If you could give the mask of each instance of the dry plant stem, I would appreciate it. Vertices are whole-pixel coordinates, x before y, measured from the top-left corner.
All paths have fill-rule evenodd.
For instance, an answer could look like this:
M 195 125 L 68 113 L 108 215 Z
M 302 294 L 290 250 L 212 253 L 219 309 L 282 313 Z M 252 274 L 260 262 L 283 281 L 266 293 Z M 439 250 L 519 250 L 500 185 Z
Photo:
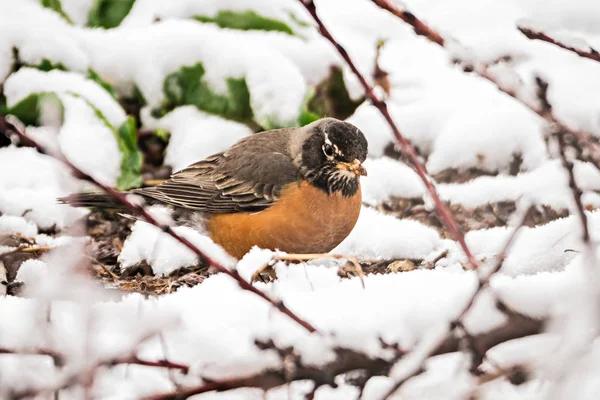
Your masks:
M 449 232 L 454 240 L 458 242 L 467 258 L 470 269 L 477 269 L 478 263 L 472 254 L 466 243 L 462 234 L 450 210 L 444 203 L 439 196 L 435 187 L 416 151 L 409 141 L 404 137 L 389 113 L 386 102 L 377 96 L 372 88 L 363 75 L 357 68 L 347 52 L 333 37 L 324 25 L 317 13 L 316 6 L 312 0 L 305 1 L 299 0 L 305 7 L 311 15 L 317 24 L 320 32 L 325 38 L 333 44 L 346 63 L 357 77 L 364 89 L 367 97 L 370 99 L 386 120 L 403 151 L 408 155 L 412 162 L 412 166 L 424 184 L 435 205 L 436 210 L 440 220 Z M 419 24 L 414 24 L 420 27 L 425 25 L 419 21 Z
M 420 20 L 412 13 L 408 11 L 400 9 L 387 0 L 371 0 L 379 7 L 388 11 L 413 27 L 414 31 L 417 35 L 424 36 L 429 40 L 443 47 L 445 44 L 445 40 L 439 33 L 432 29 Z
M 216 260 L 206 255 L 196 246 L 187 239 L 175 232 L 171 226 L 162 224 L 158 221 L 144 208 L 127 200 L 126 196 L 111 187 L 100 182 L 75 166 L 61 154 L 48 154 L 42 146 L 17 128 L 3 117 L 0 121 L 0 131 L 17 135 L 24 143 L 37 149 L 40 153 L 48 155 L 63 163 L 78 178 L 90 182 L 105 192 L 131 212 L 144 218 L 145 221 L 159 228 L 168 234 L 189 249 L 201 259 L 216 270 L 233 278 L 242 289 L 250 292 L 262 298 L 305 329 L 313 334 L 316 330 L 311 324 L 299 317 L 285 306 L 283 302 L 273 299 L 242 278 L 237 271 L 229 269 L 221 264 Z
M 278 369 L 267 369 L 256 374 L 215 381 L 211 380 L 200 385 L 170 392 L 148 396 L 145 400 L 182 400 L 198 394 L 214 391 L 226 391 L 241 388 L 259 388 L 265 391 L 280 386 L 286 385 L 293 381 L 308 380 L 313 381 L 316 387 L 327 385 L 335 386 L 335 379 L 338 375 L 353 371 L 362 370 L 369 376 L 387 376 L 391 368 L 397 361 L 398 357 L 391 359 L 374 358 L 366 354 L 350 349 L 338 348 L 333 350 L 336 355 L 333 360 L 322 366 L 305 365 L 301 358 L 297 358 L 292 369 L 282 367 Z M 499 344 L 507 341 L 540 333 L 543 327 L 543 321 L 537 320 L 515 313 L 510 313 L 505 324 L 488 332 L 474 335 L 473 339 L 482 351 L 486 351 Z M 438 355 L 456 352 L 460 350 L 460 342 L 455 336 L 447 336 L 444 341 L 435 348 L 431 355 Z
M 319 259 L 344 259 L 353 264 L 355 270 L 361 281 L 362 287 L 365 288 L 364 279 L 364 273 L 360 264 L 357 258 L 353 256 L 349 256 L 323 253 L 321 254 L 286 254 L 273 256 L 271 260 L 260 267 L 252 276 L 251 282 L 258 280 L 260 274 L 275 262 L 280 261 L 296 261 L 300 262 L 305 261 L 309 261 Z
M 469 334 L 464 327 L 464 318 L 471 309 L 482 292 L 489 284 L 490 280 L 502 267 L 504 261 L 509 250 L 513 244 L 518 232 L 525 224 L 529 215 L 533 209 L 533 206 L 529 206 L 518 224 L 515 228 L 502 249 L 496 258 L 496 262 L 485 275 L 481 276 L 484 272 L 478 271 L 479 276 L 477 286 L 465 305 L 455 319 L 450 322 L 447 335 L 442 339 L 442 343 L 452 337 L 452 333 L 459 328 L 463 331 L 473 359 L 482 360 L 488 347 L 479 345 L 475 336 Z M 435 355 L 435 350 L 443 344 L 440 343 L 428 354 L 423 357 L 417 367 L 412 373 L 395 383 L 382 398 L 382 400 L 387 400 L 408 380 L 424 372 L 424 367 L 426 362 L 431 356 Z M 504 310 L 505 314 L 509 315 L 513 312 L 509 310 Z
M 502 92 L 508 95 L 518 101 L 551 124 L 559 128 L 562 132 L 569 133 L 576 137 L 581 145 L 585 146 L 590 150 L 591 154 L 590 161 L 596 168 L 600 170 L 600 146 L 595 142 L 589 139 L 594 136 L 587 132 L 580 131 L 571 129 L 555 117 L 553 113 L 545 111 L 543 106 L 532 101 L 521 93 L 519 89 L 505 84 L 493 74 L 489 70 L 489 66 L 481 63 L 472 64 L 459 59 L 458 61 L 479 76 L 491 82 Z M 425 37 L 432 42 L 446 48 L 446 41 L 438 32 L 426 25 L 413 14 L 406 11 L 400 10 L 394 6 L 387 0 L 372 0 L 373 3 L 395 15 L 411 26 L 417 34 Z M 595 50 L 591 49 L 592 54 L 598 54 Z
M 564 135 L 560 132 L 557 136 L 559 147 L 559 152 L 562 164 L 568 174 L 569 186 L 572 192 L 581 224 L 582 228 L 582 240 L 586 246 L 590 244 L 590 235 L 588 221 L 581 198 L 582 194 L 582 191 L 577 184 L 575 179 L 573 162 L 567 159 L 566 152 L 566 145 Z
M 563 49 L 574 53 L 581 57 L 589 59 L 600 62 L 600 53 L 593 48 L 589 46 L 587 51 L 570 46 L 554 38 L 543 32 L 529 28 L 519 26 L 518 30 L 522 33 L 528 38 L 532 40 L 538 40 L 546 42 L 554 45 L 559 47 Z

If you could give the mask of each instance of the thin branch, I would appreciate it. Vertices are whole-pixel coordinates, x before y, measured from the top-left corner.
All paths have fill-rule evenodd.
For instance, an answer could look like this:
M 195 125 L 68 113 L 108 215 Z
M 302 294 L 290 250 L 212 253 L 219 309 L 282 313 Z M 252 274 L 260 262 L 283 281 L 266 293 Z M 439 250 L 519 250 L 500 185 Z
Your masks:
M 8 135 L 13 134 L 18 136 L 20 140 L 37 149 L 40 153 L 48 155 L 63 163 L 77 178 L 87 181 L 98 187 L 117 201 L 132 213 L 143 217 L 145 221 L 157 227 L 168 234 L 189 249 L 210 266 L 234 279 L 241 288 L 260 297 L 308 331 L 312 333 L 317 332 L 311 324 L 299 317 L 284 305 L 282 301 L 273 299 L 269 296 L 242 278 L 237 271 L 231 270 L 206 254 L 186 238 L 175 232 L 172 226 L 166 225 L 161 223 L 156 219 L 142 206 L 131 202 L 127 199 L 125 194 L 117 191 L 113 188 L 100 182 L 74 165 L 61 154 L 50 154 L 37 142 L 29 137 L 10 122 L 3 116 L 0 120 L 0 131 L 4 132 Z
M 371 0 L 379 7 L 386 10 L 401 19 L 412 27 L 417 35 L 424 36 L 430 41 L 444 47 L 445 43 L 445 39 L 437 32 L 424 23 L 412 13 L 408 11 L 400 9 L 387 0 Z
M 117 358 L 103 363 L 103 365 L 131 364 L 153 367 L 166 368 L 170 370 L 173 369 L 181 370 L 185 374 L 187 374 L 189 370 L 189 366 L 183 364 L 170 361 L 165 359 L 161 360 L 152 361 L 146 360 L 141 359 L 136 356 L 126 356 L 128 357 Z
M 371 100 L 374 106 L 378 109 L 389 125 L 395 137 L 405 153 L 409 156 L 415 171 L 423 182 L 427 190 L 433 201 L 440 220 L 449 232 L 453 239 L 457 241 L 461 247 L 467 258 L 468 264 L 471 269 L 477 269 L 478 263 L 472 254 L 466 243 L 462 234 L 451 212 L 448 207 L 441 199 L 432 181 L 412 144 L 403 135 L 392 118 L 385 101 L 375 94 L 373 87 L 369 84 L 364 76 L 358 69 L 346 50 L 336 40 L 324 25 L 317 13 L 316 6 L 312 0 L 305 1 L 299 0 L 301 4 L 305 7 L 317 24 L 320 32 L 328 41 L 332 43 L 360 82 L 364 89 L 367 97 Z M 414 26 L 425 29 L 425 25 L 418 20 L 411 14 L 409 13 L 404 17 L 414 22 Z M 435 38 L 425 35 L 425 31 L 419 30 L 423 34 L 432 40 Z
M 578 55 L 578 56 L 600 62 L 600 53 L 596 50 L 590 46 L 587 46 L 589 50 L 585 50 L 568 45 L 560 41 L 541 31 L 530 28 L 531 27 L 517 26 L 518 30 L 522 33 L 528 38 L 532 40 L 538 40 L 546 42 L 554 45 L 565 50 L 572 52 Z

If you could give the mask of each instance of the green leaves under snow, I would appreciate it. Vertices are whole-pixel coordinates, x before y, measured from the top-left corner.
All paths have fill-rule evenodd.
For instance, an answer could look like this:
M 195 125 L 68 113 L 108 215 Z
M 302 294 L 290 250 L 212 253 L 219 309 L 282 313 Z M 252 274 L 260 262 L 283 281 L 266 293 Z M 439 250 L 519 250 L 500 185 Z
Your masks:
M 163 89 L 165 99 L 159 108 L 153 110 L 153 115 L 160 117 L 179 106 L 192 105 L 208 113 L 219 115 L 225 118 L 242 122 L 250 122 L 254 118 L 250 104 L 250 94 L 244 78 L 227 78 L 226 82 L 227 88 L 227 94 L 219 94 L 214 92 L 203 79 L 205 72 L 202 62 L 191 66 L 183 66 L 179 70 L 168 75 L 164 80 Z
M 198 15 L 194 16 L 194 19 L 206 23 L 214 23 L 223 28 L 242 30 L 253 30 L 276 31 L 293 35 L 294 33 L 290 26 L 281 21 L 262 16 L 254 11 L 250 10 L 244 11 L 237 11 L 221 10 L 213 17 Z
M 142 155 L 137 146 L 137 132 L 135 119 L 129 117 L 118 127 L 113 126 L 107 119 L 101 111 L 90 102 L 77 94 L 71 93 L 71 95 L 84 99 L 89 106 L 93 109 L 96 115 L 114 135 L 121 155 L 120 175 L 117 181 L 117 188 L 121 191 L 141 186 L 141 177 Z M 44 113 L 50 109 L 54 112 L 60 112 L 60 118 L 61 124 L 64 119 L 64 107 L 59 97 L 56 93 L 49 92 L 31 93 L 12 107 L 7 107 L 5 102 L 0 101 L 0 113 L 5 114 L 12 114 L 19 118 L 25 125 L 40 126 L 44 124 Z
M 122 155 L 120 170 L 120 175 L 117 182 L 117 188 L 121 190 L 126 190 L 139 187 L 142 183 L 141 173 L 142 159 L 142 155 L 137 146 L 137 135 L 136 122 L 134 118 L 128 116 L 125 122 L 114 132 L 116 137 L 119 149 Z
M 95 0 L 88 16 L 88 26 L 93 27 L 99 27 L 107 29 L 117 27 L 129 13 L 133 6 L 135 0 Z
M 86 102 L 94 111 L 96 115 L 114 135 L 120 152 L 122 156 L 120 168 L 120 174 L 118 178 L 116 187 L 120 190 L 127 190 L 141 186 L 142 180 L 141 175 L 142 155 L 137 146 L 137 135 L 136 122 L 134 118 L 130 116 L 118 127 L 113 126 L 99 109 L 89 101 L 81 96 L 73 94 L 78 97 L 83 98 Z
M 0 114 L 11 114 L 19 118 L 25 125 L 40 126 L 44 124 L 43 118 L 45 111 L 50 110 L 60 113 L 60 122 L 62 123 L 64 116 L 64 107 L 58 96 L 54 93 L 50 92 L 41 92 L 39 93 L 33 93 L 20 101 L 12 107 L 8 107 L 4 101 L 4 104 L 0 104 Z

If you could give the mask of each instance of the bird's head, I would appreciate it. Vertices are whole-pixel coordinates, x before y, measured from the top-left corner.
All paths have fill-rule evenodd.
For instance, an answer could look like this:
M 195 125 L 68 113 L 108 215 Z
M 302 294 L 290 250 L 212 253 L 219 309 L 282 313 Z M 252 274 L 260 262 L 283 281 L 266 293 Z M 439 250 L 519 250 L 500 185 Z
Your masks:
M 304 134 L 297 161 L 301 172 L 305 179 L 314 186 L 329 193 L 339 192 L 346 197 L 350 197 L 356 194 L 359 188 L 359 182 L 360 176 L 366 176 L 367 172 L 362 164 L 367 157 L 368 144 L 364 134 L 352 124 L 332 118 L 324 118 L 303 127 Z

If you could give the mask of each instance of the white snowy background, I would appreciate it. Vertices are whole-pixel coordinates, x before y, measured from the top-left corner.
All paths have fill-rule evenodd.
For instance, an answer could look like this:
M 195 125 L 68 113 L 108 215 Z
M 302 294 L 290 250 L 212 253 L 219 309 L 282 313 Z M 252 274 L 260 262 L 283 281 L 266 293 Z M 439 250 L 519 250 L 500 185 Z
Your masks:
M 135 353 L 146 360 L 168 359 L 191 367 L 189 373 L 135 365 L 99 368 L 87 394 L 99 399 L 132 399 L 200 384 L 204 380 L 250 375 L 282 364 L 276 353 L 256 348 L 254 341 L 271 339 L 280 347 L 293 346 L 305 364 L 321 365 L 331 360 L 337 345 L 388 358 L 379 338 L 408 350 L 436 340 L 476 290 L 477 274 L 462 267 L 466 260 L 458 245 L 427 225 L 381 213 L 375 207 L 394 197 L 430 201 L 420 180 L 408 166 L 383 154 L 392 139 L 391 130 L 376 108 L 366 101 L 347 119 L 362 129 L 369 141 L 368 177 L 363 180 L 364 205 L 354 232 L 332 253 L 356 256 L 362 260 L 430 259 L 448 249 L 448 256 L 437 263 L 435 269 L 365 276 L 363 289 L 358 278 L 340 279 L 335 262 L 319 261 L 295 265 L 275 264 L 276 281 L 254 285 L 279 300 L 321 332 L 311 335 L 257 296 L 241 290 L 231 278 L 217 273 L 196 286 L 158 297 L 109 294 L 75 270 L 84 240 L 76 237 L 76 220 L 88 212 L 57 203 L 55 199 L 90 187 L 71 176 L 61 164 L 27 147 L 0 147 L 0 233 L 19 234 L 55 248 L 40 260 L 25 261 L 16 279 L 26 284 L 24 297 L 0 296 L 0 348 L 24 352 L 43 347 L 65 355 L 65 368 L 57 368 L 48 356 L 0 354 L 0 399 L 32 389 L 46 399 L 71 376 L 79 376 L 98 362 Z M 366 0 L 318 0 L 319 16 L 368 78 L 373 75 L 377 41 L 385 40 L 378 63 L 389 75 L 391 89 L 387 100 L 392 116 L 404 134 L 426 155 L 429 173 L 474 168 L 492 173 L 462 184 L 437 184 L 441 199 L 470 208 L 501 201 L 515 201 L 521 210 L 529 204 L 569 210 L 572 216 L 521 231 L 501 270 L 465 320 L 469 333 L 476 334 L 501 325 L 505 318 L 494 306 L 492 293 L 520 314 L 553 320 L 546 333 L 504 343 L 489 351 L 490 369 L 523 363 L 536 371 L 524 385 L 515 386 L 503 378 L 481 386 L 469 373 L 468 355 L 459 352 L 430 359 L 426 372 L 405 384 L 393 398 L 403 399 L 527 399 L 550 398 L 597 399 L 600 395 L 600 349 L 597 345 L 597 266 L 585 255 L 567 174 L 546 142 L 545 122 L 493 85 L 458 68 L 444 49 L 416 35 L 408 25 Z M 163 82 L 183 66 L 203 63 L 206 83 L 214 92 L 226 94 L 228 78 L 246 78 L 254 121 L 263 126 L 294 126 L 311 87 L 326 78 L 332 65 L 341 66 L 351 97 L 360 99 L 363 90 L 328 41 L 322 38 L 302 6 L 296 0 L 137 0 L 119 27 L 106 30 L 85 27 L 94 0 L 62 0 L 62 9 L 72 23 L 34 0 L 1 0 L 0 5 L 0 79 L 8 108 L 35 93 L 56 93 L 64 109 L 62 121 L 47 115 L 41 126 L 26 128 L 30 135 L 50 147 L 59 148 L 75 164 L 104 183 L 117 185 L 122 155 L 112 129 L 121 126 L 128 116 L 112 95 L 86 74 L 89 67 L 124 97 L 139 91 L 147 102 L 141 111 L 142 130 L 167 130 L 171 135 L 164 162 L 176 170 L 225 148 L 253 131 L 245 124 L 204 112 L 193 106 L 182 106 L 159 118 L 152 110 L 164 103 Z M 443 34 L 470 48 L 479 60 L 490 61 L 509 54 L 514 60 L 510 67 L 527 83 L 538 73 L 550 82 L 549 98 L 557 116 L 571 126 L 600 135 L 600 64 L 544 43 L 529 41 L 515 28 L 520 21 L 532 21 L 558 33 L 569 33 L 600 49 L 600 2 L 592 0 L 553 1 L 529 0 L 405 0 L 407 8 Z M 143 222 L 136 222 L 118 260 L 124 267 L 146 260 L 157 276 L 198 262 L 195 256 L 165 234 Z M 215 16 L 221 10 L 250 11 L 287 23 L 295 33 L 232 30 L 191 19 L 196 15 Z M 233 263 L 216 245 L 196 231 L 181 227 L 177 231 L 216 258 L 234 266 L 246 280 L 273 254 L 258 248 Z M 308 380 L 270 390 L 248 389 L 198 395 L 198 399 L 303 399 L 313 386 Z M 506 227 L 466 232 L 466 240 L 478 261 L 490 261 L 502 249 L 513 228 Z M 592 164 L 575 161 L 575 175 L 588 210 L 600 207 L 600 173 Z M 408 369 L 401 359 L 388 377 L 373 377 L 362 392 L 362 399 L 379 399 Z M 339 376 L 337 388 L 325 386 L 316 390 L 315 399 L 355 399 L 360 391 Z M 83 384 L 59 391 L 60 400 L 85 398 Z M 600 237 L 600 212 L 587 212 L 593 241 Z M 30 69 L 44 60 L 62 64 L 67 71 Z M 508 174 L 514 154 L 522 158 L 521 170 L 515 177 Z M 57 238 L 38 233 L 53 225 L 63 232 Z M 24 66 L 12 73 L 14 47 Z

